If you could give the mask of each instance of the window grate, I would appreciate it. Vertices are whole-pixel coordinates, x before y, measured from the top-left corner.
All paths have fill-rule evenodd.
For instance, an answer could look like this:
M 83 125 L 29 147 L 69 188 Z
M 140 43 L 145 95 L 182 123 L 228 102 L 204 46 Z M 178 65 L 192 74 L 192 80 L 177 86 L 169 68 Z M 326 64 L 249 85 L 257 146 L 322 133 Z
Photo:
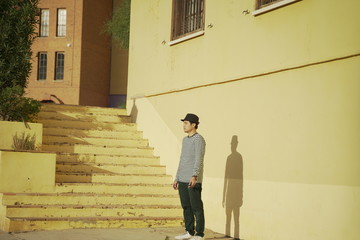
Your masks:
M 173 0 L 173 23 L 172 40 L 182 37 L 187 35 L 204 29 L 204 0 Z
M 62 52 L 57 52 L 56 54 L 55 71 L 55 80 L 63 80 L 64 78 L 64 66 L 65 54 Z
M 43 52 L 40 52 L 38 55 L 38 80 L 46 80 L 47 74 L 47 53 Z
M 259 9 L 270 5 L 281 1 L 283 0 L 258 0 L 257 3 L 257 9 Z
M 62 37 L 66 36 L 66 16 L 67 14 L 66 9 L 58 9 L 57 27 L 57 35 L 58 37 Z

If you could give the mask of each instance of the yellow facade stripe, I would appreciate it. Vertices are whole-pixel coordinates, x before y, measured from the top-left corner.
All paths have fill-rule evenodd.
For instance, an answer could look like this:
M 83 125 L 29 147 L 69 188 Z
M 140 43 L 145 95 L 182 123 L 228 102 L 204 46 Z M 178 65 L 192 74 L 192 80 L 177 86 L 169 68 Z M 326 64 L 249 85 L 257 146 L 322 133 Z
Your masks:
M 170 94 L 187 91 L 196 89 L 201 88 L 230 83 L 247 79 L 265 76 L 282 72 L 294 70 L 312 66 L 328 63 L 343 60 L 360 56 L 360 52 L 355 54 L 349 55 L 341 57 L 315 62 L 297 66 L 293 67 L 286 68 L 258 74 L 246 76 L 234 79 L 218 82 L 207 84 L 200 85 L 182 89 L 152 94 L 149 95 L 132 97 L 132 99 L 149 98 L 164 95 Z

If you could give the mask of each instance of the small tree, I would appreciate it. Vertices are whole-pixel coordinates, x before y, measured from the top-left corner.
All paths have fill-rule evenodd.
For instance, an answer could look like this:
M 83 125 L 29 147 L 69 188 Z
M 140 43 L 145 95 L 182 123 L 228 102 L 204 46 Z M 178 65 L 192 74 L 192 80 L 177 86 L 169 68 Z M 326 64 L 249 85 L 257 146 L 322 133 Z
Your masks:
M 105 32 L 112 35 L 113 39 L 119 44 L 121 48 L 128 49 L 129 47 L 130 20 L 131 0 L 123 0 L 119 7 L 114 11 L 112 19 L 109 20 L 105 25 Z
M 38 0 L 0 0 L 0 120 L 15 121 L 33 121 L 35 116 L 40 110 L 40 104 L 38 101 L 24 97 L 24 89 L 27 85 L 27 80 L 31 71 L 31 57 L 32 55 L 31 46 L 36 36 L 35 27 L 38 21 L 38 7 L 37 9 Z
M 36 36 L 35 27 L 38 21 L 37 14 L 38 16 L 38 7 L 37 9 L 38 0 L 1 0 L 0 3 L 0 87 L 1 89 L 18 85 L 24 88 L 27 86 L 27 78 L 29 77 L 31 69 L 31 57 L 32 55 L 31 46 Z

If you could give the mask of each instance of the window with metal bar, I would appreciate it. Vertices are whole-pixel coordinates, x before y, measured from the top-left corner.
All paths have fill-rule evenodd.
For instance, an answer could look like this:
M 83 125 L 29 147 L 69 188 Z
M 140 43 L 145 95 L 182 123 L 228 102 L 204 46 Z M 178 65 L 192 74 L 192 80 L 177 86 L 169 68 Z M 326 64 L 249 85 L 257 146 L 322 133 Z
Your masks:
M 38 80 L 46 80 L 47 76 L 47 53 L 45 52 L 39 52 L 38 55 Z
M 259 9 L 270 5 L 275 3 L 283 1 L 284 0 L 257 0 L 257 9 Z
M 64 78 L 64 61 L 65 56 L 64 52 L 58 52 L 56 53 L 55 70 L 55 80 L 63 80 Z
M 172 31 L 172 40 L 174 40 L 196 32 L 200 31 L 204 29 L 204 4 L 205 0 L 173 0 L 173 8 Z
M 47 9 L 41 9 L 40 21 L 40 25 L 39 30 L 40 28 L 39 35 L 39 36 L 43 37 L 47 37 L 49 34 L 49 10 Z
M 66 9 L 58 9 L 57 24 L 57 35 L 58 37 L 62 37 L 66 36 L 66 17 L 67 13 Z

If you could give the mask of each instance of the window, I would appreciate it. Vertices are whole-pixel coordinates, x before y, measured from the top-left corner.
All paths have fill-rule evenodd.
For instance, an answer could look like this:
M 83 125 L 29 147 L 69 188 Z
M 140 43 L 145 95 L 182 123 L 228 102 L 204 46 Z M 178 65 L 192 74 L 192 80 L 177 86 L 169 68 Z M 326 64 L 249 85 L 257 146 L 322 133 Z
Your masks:
M 56 54 L 55 71 L 55 80 L 63 80 L 64 78 L 64 62 L 65 54 L 62 52 L 57 52 Z
M 45 52 L 40 52 L 38 55 L 38 80 L 46 80 L 47 74 L 47 53 Z
M 257 9 L 265 7 L 278 2 L 283 1 L 281 0 L 257 0 Z
M 204 0 L 173 0 L 173 11 L 172 34 L 172 40 L 174 40 L 196 32 L 200 31 L 204 29 Z
M 39 10 L 41 11 L 40 21 L 40 25 L 39 30 L 40 28 L 39 35 L 42 37 L 47 37 L 49 34 L 49 10 L 47 9 L 43 9 Z
M 57 35 L 58 37 L 62 37 L 66 36 L 66 9 L 58 9 L 57 24 Z
M 254 16 L 259 15 L 263 13 L 271 11 L 275 9 L 280 8 L 287 5 L 297 2 L 302 1 L 300 0 L 257 0 L 256 3 L 256 10 L 252 13 Z

